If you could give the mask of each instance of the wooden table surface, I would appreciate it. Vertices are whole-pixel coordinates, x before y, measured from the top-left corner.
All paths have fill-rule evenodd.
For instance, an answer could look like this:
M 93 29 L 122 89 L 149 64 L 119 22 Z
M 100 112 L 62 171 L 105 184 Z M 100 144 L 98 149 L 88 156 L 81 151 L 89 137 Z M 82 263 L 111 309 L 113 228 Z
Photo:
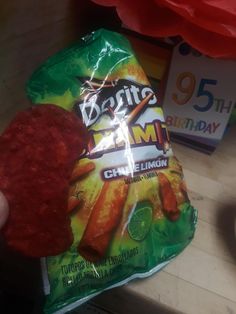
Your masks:
M 175 153 L 183 166 L 192 204 L 198 209 L 198 220 L 195 237 L 189 246 L 163 270 L 147 279 L 133 282 L 123 288 L 117 289 L 111 293 L 109 292 L 97 298 L 96 303 L 110 309 L 115 309 L 120 313 L 161 313 L 170 313 L 179 312 L 191 314 L 236 314 L 236 240 L 234 232 L 234 222 L 236 218 L 236 127 L 232 127 L 225 136 L 215 152 L 210 156 L 201 153 L 177 144 L 172 145 Z M 143 304 L 139 302 L 138 308 L 135 304 L 139 299 L 148 301 Z M 130 301 L 134 306 L 130 307 Z M 111 304 L 110 308 L 107 304 Z

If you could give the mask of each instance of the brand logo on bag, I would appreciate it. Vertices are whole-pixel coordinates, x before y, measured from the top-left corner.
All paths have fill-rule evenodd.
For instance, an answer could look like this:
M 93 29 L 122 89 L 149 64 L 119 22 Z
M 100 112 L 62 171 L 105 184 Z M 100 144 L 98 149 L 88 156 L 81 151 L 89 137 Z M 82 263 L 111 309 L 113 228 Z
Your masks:
M 143 127 L 139 124 L 135 124 L 131 126 L 119 127 L 115 129 L 114 128 L 94 131 L 94 130 L 89 131 L 91 136 L 88 146 L 87 156 L 90 158 L 99 158 L 104 154 L 118 151 L 127 149 L 127 142 L 129 148 L 150 146 L 156 145 L 157 150 L 162 150 L 164 154 L 170 149 L 169 140 L 169 135 L 166 126 L 165 122 L 159 120 L 155 120 L 149 123 L 145 123 Z
M 94 124 L 102 114 L 107 114 L 112 118 L 117 118 L 119 122 L 127 116 L 130 121 L 129 116 L 130 114 L 133 120 L 137 118 L 143 110 L 142 106 L 146 108 L 148 106 L 157 106 L 157 99 L 151 87 L 139 84 L 138 83 L 123 79 L 112 81 L 104 81 L 95 79 L 91 80 L 90 78 L 78 78 L 82 82 L 81 93 L 83 100 L 75 104 L 74 109 L 79 116 L 81 116 L 86 126 L 88 127 Z M 132 114 L 132 111 L 136 108 L 141 109 Z

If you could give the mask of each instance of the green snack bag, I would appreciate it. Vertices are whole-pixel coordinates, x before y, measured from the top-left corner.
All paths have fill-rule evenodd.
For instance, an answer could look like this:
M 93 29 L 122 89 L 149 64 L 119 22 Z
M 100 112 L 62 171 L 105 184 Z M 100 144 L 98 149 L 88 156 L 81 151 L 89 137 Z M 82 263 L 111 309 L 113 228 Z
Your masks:
M 34 104 L 55 104 L 69 110 L 74 110 L 83 121 L 90 133 L 90 139 L 87 149 L 79 156 L 71 177 L 71 186 L 68 201 L 68 215 L 70 215 L 74 241 L 70 249 L 59 256 L 48 257 L 42 260 L 45 291 L 47 295 L 45 313 L 63 313 L 76 307 L 83 302 L 107 289 L 121 285 L 135 278 L 143 278 L 159 270 L 186 247 L 193 237 L 197 218 L 196 210 L 191 206 L 187 194 L 181 166 L 173 154 L 162 110 L 144 72 L 138 63 L 128 41 L 120 34 L 101 29 L 83 38 L 79 42 L 49 58 L 32 76 L 27 85 L 27 93 Z

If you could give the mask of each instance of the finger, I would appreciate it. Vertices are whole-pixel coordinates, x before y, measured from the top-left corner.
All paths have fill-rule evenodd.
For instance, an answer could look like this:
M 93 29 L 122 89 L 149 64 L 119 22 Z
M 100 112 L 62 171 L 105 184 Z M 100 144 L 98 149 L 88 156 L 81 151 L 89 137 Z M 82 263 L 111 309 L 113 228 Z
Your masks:
M 0 192 L 0 229 L 2 228 L 6 221 L 8 217 L 9 213 L 9 208 L 7 200 L 3 194 L 4 193 Z

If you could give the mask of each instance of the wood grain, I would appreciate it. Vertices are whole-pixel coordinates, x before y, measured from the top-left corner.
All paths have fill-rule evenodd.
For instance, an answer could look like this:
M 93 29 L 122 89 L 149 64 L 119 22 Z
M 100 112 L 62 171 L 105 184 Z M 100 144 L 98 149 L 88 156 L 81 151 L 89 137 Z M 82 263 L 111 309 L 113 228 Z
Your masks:
M 125 288 L 128 293 L 129 289 L 136 292 L 140 296 L 145 295 L 146 301 L 148 303 L 150 298 L 152 300 L 158 300 L 159 303 L 166 305 L 172 310 L 172 314 L 178 311 L 189 314 L 224 314 L 228 313 L 235 314 L 236 312 L 235 302 L 229 300 L 210 291 L 198 286 L 175 275 L 164 270 L 156 275 L 147 279 L 145 284 L 141 281 L 132 283 Z

